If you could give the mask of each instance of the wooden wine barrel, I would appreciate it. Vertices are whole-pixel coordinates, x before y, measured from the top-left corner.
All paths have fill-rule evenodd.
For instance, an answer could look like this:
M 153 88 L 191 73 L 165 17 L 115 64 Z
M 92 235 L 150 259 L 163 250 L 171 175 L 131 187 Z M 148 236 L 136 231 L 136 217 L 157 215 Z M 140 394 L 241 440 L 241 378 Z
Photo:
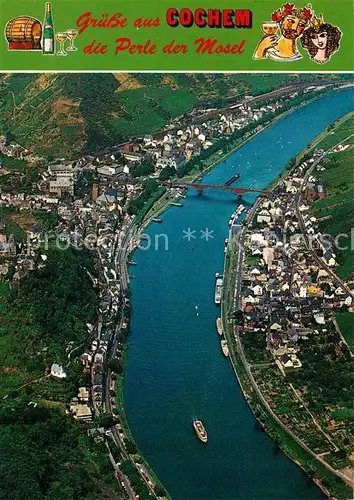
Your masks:
M 26 16 L 22 16 L 11 20 L 7 23 L 5 33 L 7 41 L 10 43 L 12 42 L 17 43 L 25 42 L 30 44 L 39 45 L 42 35 L 42 26 L 40 22 L 36 19 L 31 17 Z

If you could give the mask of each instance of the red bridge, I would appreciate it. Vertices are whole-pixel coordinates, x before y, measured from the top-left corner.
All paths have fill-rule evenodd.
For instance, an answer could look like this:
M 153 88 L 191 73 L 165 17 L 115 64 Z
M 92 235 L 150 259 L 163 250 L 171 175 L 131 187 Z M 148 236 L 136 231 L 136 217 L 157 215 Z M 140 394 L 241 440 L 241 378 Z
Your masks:
M 181 182 L 175 181 L 171 182 L 165 181 L 167 182 L 161 182 L 162 185 L 173 188 L 192 188 L 197 190 L 200 195 L 203 191 L 207 189 L 220 190 L 231 192 L 239 196 L 241 196 L 246 193 L 257 193 L 266 196 L 270 196 L 271 192 L 270 191 L 260 190 L 248 188 L 244 188 L 221 185 L 200 184 L 196 183 Z

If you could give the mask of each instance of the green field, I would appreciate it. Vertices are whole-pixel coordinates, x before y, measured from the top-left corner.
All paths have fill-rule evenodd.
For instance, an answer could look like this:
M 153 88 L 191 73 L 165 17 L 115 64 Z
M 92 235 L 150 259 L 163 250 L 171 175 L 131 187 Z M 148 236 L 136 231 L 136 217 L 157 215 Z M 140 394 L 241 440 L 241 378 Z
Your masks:
M 354 352 L 354 313 L 345 312 L 347 313 L 339 313 L 335 316 L 339 327 L 351 350 Z
M 9 288 L 8 284 L 4 282 L 0 282 L 0 299 L 5 298 L 8 296 L 9 292 Z
M 350 134 L 354 134 L 354 113 L 350 113 L 347 117 L 343 122 L 339 122 L 339 126 L 330 126 L 331 130 L 329 134 L 321 141 L 317 145 L 317 147 L 327 150 L 335 145 L 341 141 L 346 139 Z M 343 142 L 344 145 L 347 142 Z
M 337 269 L 336 272 L 342 279 L 346 279 L 351 276 L 353 275 L 354 265 L 354 250 L 349 249 L 345 250 L 338 251 L 338 254 L 340 265 Z

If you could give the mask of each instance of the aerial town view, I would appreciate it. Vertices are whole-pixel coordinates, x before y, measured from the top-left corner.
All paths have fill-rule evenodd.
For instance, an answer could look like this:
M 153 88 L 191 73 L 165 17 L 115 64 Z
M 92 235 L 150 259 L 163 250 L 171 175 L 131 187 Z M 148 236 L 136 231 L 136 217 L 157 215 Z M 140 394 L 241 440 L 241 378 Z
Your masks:
M 143 499 L 210 500 L 308 500 L 353 498 L 354 464 L 353 358 L 354 354 L 354 84 L 352 74 L 344 73 L 139 73 L 12 73 L 0 74 L 0 500 Z

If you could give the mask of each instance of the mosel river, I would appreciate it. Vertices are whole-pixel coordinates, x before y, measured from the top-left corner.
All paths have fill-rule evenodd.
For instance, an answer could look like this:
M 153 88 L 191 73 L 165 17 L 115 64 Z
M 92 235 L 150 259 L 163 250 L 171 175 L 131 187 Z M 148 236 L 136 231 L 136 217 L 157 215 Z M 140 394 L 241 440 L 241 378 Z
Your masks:
M 207 500 L 228 499 L 296 500 L 322 498 L 321 492 L 294 463 L 277 450 L 271 439 L 263 432 L 256 429 L 254 417 L 244 399 L 228 359 L 222 356 L 215 321 L 221 310 L 214 304 L 214 272 L 222 272 L 224 241 L 228 234 L 228 220 L 237 203 L 234 195 L 219 191 L 207 191 L 200 198 L 191 190 L 183 201 L 183 208 L 171 207 L 162 216 L 163 224 L 151 224 L 146 232 L 152 239 L 149 250 L 138 249 L 133 256 L 138 265 L 130 269 L 135 278 L 131 282 L 133 306 L 128 360 L 126 366 L 124 396 L 129 425 L 139 448 L 174 499 L 203 499 Z M 292 113 L 254 138 L 202 179 L 203 183 L 222 184 L 236 172 L 241 174 L 235 186 L 263 188 L 282 171 L 289 159 L 298 153 L 329 124 L 353 108 L 354 90 L 346 89 L 326 96 Z M 208 431 L 209 440 L 206 445 L 199 441 L 192 428 L 193 416 L 202 419 Z M 245 201 L 251 204 L 255 196 L 246 196 Z

